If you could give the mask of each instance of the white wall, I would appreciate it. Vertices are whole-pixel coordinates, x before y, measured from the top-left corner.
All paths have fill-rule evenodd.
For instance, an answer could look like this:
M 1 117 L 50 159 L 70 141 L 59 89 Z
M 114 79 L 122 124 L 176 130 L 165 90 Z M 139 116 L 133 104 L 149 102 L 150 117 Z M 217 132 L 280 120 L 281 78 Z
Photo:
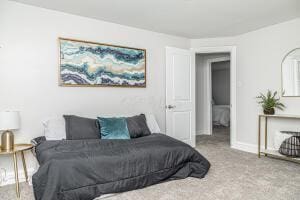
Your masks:
M 208 90 L 208 84 L 207 86 L 208 80 L 208 60 L 218 58 L 224 57 L 228 57 L 229 59 L 229 54 L 227 53 L 218 53 L 214 54 L 196 54 L 196 133 L 197 135 L 206 134 L 210 134 L 210 119 L 207 118 L 208 114 L 209 111 L 210 113 L 209 107 L 207 106 L 210 102 L 208 100 L 208 95 L 210 94 Z
M 0 110 L 14 109 L 21 111 L 22 123 L 22 129 L 16 134 L 16 142 L 28 142 L 31 138 L 41 135 L 41 120 L 49 116 L 57 116 L 67 113 L 72 113 L 92 117 L 103 114 L 147 112 L 154 112 L 163 131 L 165 127 L 165 113 L 164 109 L 165 97 L 165 46 L 172 46 L 180 48 L 227 45 L 237 45 L 237 51 L 237 139 L 238 143 L 247 145 L 254 148 L 257 140 L 257 114 L 262 111 L 257 105 L 254 97 L 260 92 L 267 89 L 280 90 L 280 64 L 283 57 L 290 50 L 300 46 L 300 18 L 284 23 L 275 25 L 235 37 L 192 40 L 157 33 L 58 12 L 20 4 L 3 0 L 0 3 L 0 47 L 0 77 Z M 67 88 L 58 86 L 58 48 L 57 37 L 65 37 L 127 46 L 147 49 L 147 88 L 143 89 L 123 88 Z M 287 107 L 284 113 L 300 114 L 300 103 L 299 98 L 282 98 Z M 270 131 L 278 129 L 300 130 L 299 122 L 283 123 L 273 120 Z M 12 166 L 11 160 L 0 158 L 0 166 L 10 170 Z
M 191 47 L 196 48 L 205 46 L 218 46 L 229 45 L 237 46 L 237 132 L 237 143 L 246 146 L 245 148 L 251 149 L 256 153 L 257 137 L 257 115 L 262 112 L 261 108 L 257 105 L 255 97 L 261 92 L 264 92 L 268 89 L 281 91 L 281 62 L 286 53 L 295 48 L 300 46 L 300 18 L 286 22 L 271 26 L 235 37 L 203 39 L 191 40 Z M 279 120 L 271 120 L 269 130 L 270 131 L 269 138 L 270 144 L 272 147 L 273 134 L 275 129 L 300 130 L 299 121 L 294 121 L 290 122 Z M 285 97 L 281 99 L 287 107 L 284 113 L 300 115 L 300 98 L 291 98 Z M 279 113 L 283 112 L 277 111 Z
M 230 105 L 230 61 L 223 61 L 221 62 L 215 62 L 211 64 L 212 71 L 211 75 L 212 79 L 211 78 L 212 86 L 212 96 L 214 100 L 216 105 Z
M 16 142 L 28 142 L 33 138 L 42 134 L 41 121 L 50 116 L 60 116 L 67 113 L 72 113 L 84 116 L 93 117 L 104 114 L 112 114 L 153 112 L 158 120 L 161 129 L 165 130 L 165 46 L 172 46 L 182 48 L 189 48 L 189 40 L 186 39 L 105 22 L 63 13 L 25 5 L 5 0 L 0 0 L 0 46 L 4 46 L 0 50 L 0 110 L 15 109 L 21 112 L 22 127 L 15 135 Z M 64 37 L 99 42 L 147 49 L 147 88 L 96 88 L 58 87 L 58 37 Z M 0 157 L 0 167 L 4 167 L 10 170 L 12 166 L 11 161 Z

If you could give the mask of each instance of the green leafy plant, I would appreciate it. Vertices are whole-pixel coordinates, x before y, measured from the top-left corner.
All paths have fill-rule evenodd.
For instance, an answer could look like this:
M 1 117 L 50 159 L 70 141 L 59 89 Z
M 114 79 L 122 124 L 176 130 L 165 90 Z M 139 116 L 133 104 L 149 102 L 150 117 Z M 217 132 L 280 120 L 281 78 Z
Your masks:
M 274 108 L 276 108 L 280 110 L 283 110 L 285 107 L 285 105 L 280 102 L 280 98 L 278 97 L 277 96 L 277 91 L 274 92 L 274 93 L 270 90 L 268 90 L 266 95 L 260 93 L 260 95 L 255 98 L 259 99 L 261 100 L 257 102 L 260 104 L 261 104 L 265 114 L 274 114 Z

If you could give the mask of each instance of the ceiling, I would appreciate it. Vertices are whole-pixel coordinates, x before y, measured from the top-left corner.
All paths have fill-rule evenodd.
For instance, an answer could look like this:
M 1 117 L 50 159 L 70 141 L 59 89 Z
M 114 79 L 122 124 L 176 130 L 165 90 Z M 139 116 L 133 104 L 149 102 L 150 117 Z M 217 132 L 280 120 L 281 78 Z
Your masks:
M 228 36 L 233 36 L 285 21 L 300 17 L 300 0 L 83 0 L 14 0 L 14 1 L 73 14 L 125 25 L 163 33 L 191 38 L 223 37 Z

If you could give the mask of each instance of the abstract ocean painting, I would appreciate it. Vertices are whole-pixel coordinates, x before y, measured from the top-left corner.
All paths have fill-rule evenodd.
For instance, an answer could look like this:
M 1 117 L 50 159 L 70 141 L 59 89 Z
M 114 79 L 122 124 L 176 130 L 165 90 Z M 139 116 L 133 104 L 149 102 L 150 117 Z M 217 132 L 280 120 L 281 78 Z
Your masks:
M 142 49 L 139 49 L 89 42 L 69 39 L 59 38 L 60 52 L 60 84 L 63 86 L 109 86 L 132 87 L 146 87 L 146 50 Z

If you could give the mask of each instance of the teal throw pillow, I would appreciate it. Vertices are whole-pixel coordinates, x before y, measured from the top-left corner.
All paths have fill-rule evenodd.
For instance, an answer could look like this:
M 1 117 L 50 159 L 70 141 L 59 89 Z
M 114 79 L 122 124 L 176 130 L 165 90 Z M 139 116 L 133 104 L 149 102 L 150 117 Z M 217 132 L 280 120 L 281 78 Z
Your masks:
M 129 131 L 128 130 L 127 125 L 126 118 L 122 117 L 116 118 L 107 118 L 99 117 L 97 118 L 100 125 L 100 129 L 101 139 L 130 139 Z

